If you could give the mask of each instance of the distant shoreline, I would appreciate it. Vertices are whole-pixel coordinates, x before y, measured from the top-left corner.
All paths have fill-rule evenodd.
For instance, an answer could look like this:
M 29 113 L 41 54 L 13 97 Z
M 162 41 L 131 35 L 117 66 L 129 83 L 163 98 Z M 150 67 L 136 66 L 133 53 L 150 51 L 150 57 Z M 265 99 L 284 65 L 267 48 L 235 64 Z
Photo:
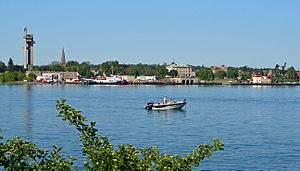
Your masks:
M 256 84 L 250 83 L 227 83 L 211 82 L 208 82 L 204 83 L 197 83 L 189 85 L 185 84 L 161 84 L 145 83 L 125 84 L 128 85 L 150 85 L 169 86 L 175 86 L 179 85 L 192 86 L 231 86 L 300 86 L 300 83 L 282 83 L 268 84 L 264 84 L 254 83 Z M 63 85 L 76 85 L 91 86 L 89 85 L 80 84 L 64 83 L 62 84 L 58 83 L 47 83 L 43 84 L 37 83 L 25 83 L 21 81 L 16 81 L 18 82 L 10 82 L 0 83 L 0 85 L 58 85 L 56 84 Z M 116 85 L 120 86 L 124 86 L 119 84 L 98 84 L 99 86 L 104 85 L 112 85 L 116 86 Z

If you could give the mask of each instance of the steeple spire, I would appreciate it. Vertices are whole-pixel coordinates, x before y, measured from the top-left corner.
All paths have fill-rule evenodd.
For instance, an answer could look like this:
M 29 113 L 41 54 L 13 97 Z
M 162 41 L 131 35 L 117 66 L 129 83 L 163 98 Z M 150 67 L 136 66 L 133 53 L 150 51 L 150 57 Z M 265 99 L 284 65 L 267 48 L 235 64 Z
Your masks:
M 64 47 L 63 47 L 62 51 L 60 64 L 62 67 L 66 67 L 66 60 L 65 56 Z

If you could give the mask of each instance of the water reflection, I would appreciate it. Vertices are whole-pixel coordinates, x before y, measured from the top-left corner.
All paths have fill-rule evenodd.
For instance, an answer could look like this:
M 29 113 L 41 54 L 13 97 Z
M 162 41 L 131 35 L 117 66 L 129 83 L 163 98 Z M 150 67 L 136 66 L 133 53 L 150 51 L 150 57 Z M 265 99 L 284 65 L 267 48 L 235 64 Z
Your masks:
M 32 116 L 33 112 L 32 110 L 33 106 L 32 97 L 32 85 L 29 85 L 27 84 L 23 86 L 23 95 L 21 100 L 22 110 L 22 117 L 21 115 L 22 121 L 22 125 L 24 132 L 25 130 L 26 136 L 30 136 L 27 138 L 30 138 L 32 133 Z
M 160 115 L 164 117 L 164 120 L 168 120 L 170 116 L 171 117 L 173 116 L 171 115 L 179 114 L 185 116 L 186 114 L 186 110 L 180 109 L 176 109 L 178 110 L 148 110 L 148 114 L 156 114 Z

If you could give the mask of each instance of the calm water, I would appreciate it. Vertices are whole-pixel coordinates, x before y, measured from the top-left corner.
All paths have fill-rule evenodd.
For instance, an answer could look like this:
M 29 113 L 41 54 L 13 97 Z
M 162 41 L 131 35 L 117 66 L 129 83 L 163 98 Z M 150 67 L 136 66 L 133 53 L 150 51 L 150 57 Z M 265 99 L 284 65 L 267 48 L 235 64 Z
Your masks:
M 138 147 L 147 147 L 153 145 L 158 145 L 162 152 L 172 154 L 178 153 L 182 155 L 187 153 L 194 149 L 198 144 L 209 143 L 211 138 L 221 138 L 225 144 L 225 151 L 214 153 L 212 158 L 202 163 L 200 167 L 194 170 L 207 169 L 220 170 L 237 169 L 249 170 L 266 169 L 283 169 L 287 170 L 300 169 L 300 87 L 248 87 L 214 86 L 210 87 L 192 86 L 88 86 L 66 85 L 62 86 L 54 85 L 0 85 L 0 128 L 5 130 L 3 134 L 6 139 L 17 135 L 36 143 L 39 147 L 50 149 L 54 145 L 62 146 L 64 154 L 74 156 L 77 160 L 78 170 L 82 169 L 82 162 L 80 144 L 77 139 L 78 135 L 74 128 L 56 117 L 55 101 L 62 97 L 67 98 L 69 104 L 82 111 L 89 121 L 95 120 L 101 133 L 109 137 L 115 145 L 123 143 L 131 143 Z M 149 111 L 142 109 L 146 102 L 151 100 L 160 101 L 164 95 L 178 99 L 187 99 L 188 103 L 185 111 L 165 112 Z

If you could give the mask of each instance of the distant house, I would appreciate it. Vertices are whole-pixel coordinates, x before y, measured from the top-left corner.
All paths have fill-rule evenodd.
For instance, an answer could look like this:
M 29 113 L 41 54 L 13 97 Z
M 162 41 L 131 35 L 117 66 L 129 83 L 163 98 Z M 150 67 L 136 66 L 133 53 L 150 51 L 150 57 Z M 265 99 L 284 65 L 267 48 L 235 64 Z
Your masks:
M 297 77 L 300 78 L 300 71 L 299 71 L 297 72 L 296 73 Z
M 272 80 L 266 76 L 264 76 L 255 71 L 252 73 L 252 83 L 255 84 L 271 84 L 272 82 Z
M 215 73 L 219 71 L 223 71 L 227 72 L 227 66 L 225 66 L 224 64 L 220 66 L 211 66 L 211 69 L 213 73 Z

